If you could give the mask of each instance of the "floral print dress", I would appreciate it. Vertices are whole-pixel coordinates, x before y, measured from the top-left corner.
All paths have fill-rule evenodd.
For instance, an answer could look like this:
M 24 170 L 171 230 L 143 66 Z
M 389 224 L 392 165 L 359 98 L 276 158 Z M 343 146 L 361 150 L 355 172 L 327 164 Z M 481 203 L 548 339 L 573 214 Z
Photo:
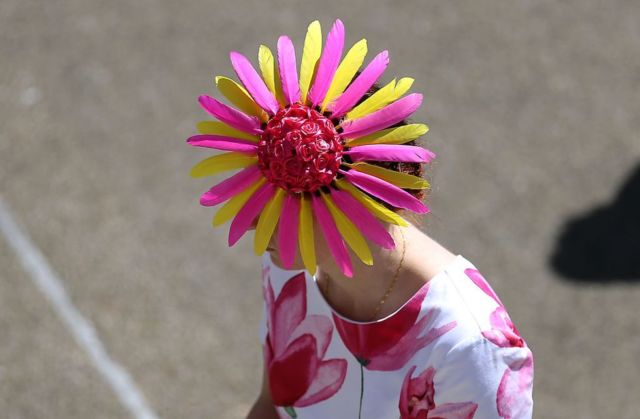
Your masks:
M 280 418 L 359 419 L 413 418 L 426 419 L 500 418 L 511 419 L 532 418 L 533 354 L 509 317 L 502 302 L 474 265 L 461 255 L 420 288 L 403 306 L 385 318 L 370 322 L 353 321 L 337 314 L 325 300 L 314 277 L 304 270 L 284 270 L 272 263 L 269 253 L 264 253 L 262 270 L 264 309 L 259 333 L 264 350 L 272 399 Z

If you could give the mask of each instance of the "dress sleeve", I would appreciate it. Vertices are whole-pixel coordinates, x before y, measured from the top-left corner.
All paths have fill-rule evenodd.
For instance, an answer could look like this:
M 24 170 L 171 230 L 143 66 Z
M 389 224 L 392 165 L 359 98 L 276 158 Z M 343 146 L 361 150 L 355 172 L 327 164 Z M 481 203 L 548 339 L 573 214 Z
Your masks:
M 498 346 L 481 335 L 468 338 L 455 345 L 447 354 L 439 371 L 434 378 L 435 406 L 458 404 L 471 402 L 477 406 L 473 418 L 491 419 L 495 418 L 528 419 L 532 418 L 533 354 L 527 346 L 518 347 Z

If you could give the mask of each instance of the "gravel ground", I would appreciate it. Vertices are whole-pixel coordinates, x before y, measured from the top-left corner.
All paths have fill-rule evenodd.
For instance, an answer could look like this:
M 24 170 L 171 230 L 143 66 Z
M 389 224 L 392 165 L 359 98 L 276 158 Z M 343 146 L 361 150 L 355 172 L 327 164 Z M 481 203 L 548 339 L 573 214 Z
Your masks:
M 439 156 L 427 169 L 433 187 L 425 230 L 448 248 L 472 261 L 492 283 L 535 355 L 535 418 L 638 418 L 640 326 L 635 316 L 639 299 L 637 222 L 591 229 L 592 212 L 618 208 L 612 220 L 634 219 L 638 205 L 638 187 L 625 189 L 640 160 L 640 3 L 636 1 L 499 1 L 275 2 L 158 1 L 2 0 L 0 8 L 0 194 L 4 202 L 63 281 L 72 303 L 94 326 L 109 355 L 127 370 L 153 410 L 162 418 L 243 418 L 260 386 L 261 366 L 257 326 L 261 308 L 258 259 L 252 256 L 250 240 L 245 238 L 233 250 L 225 247 L 226 228 L 210 229 L 212 210 L 198 206 L 198 196 L 212 181 L 190 179 L 187 171 L 206 154 L 183 143 L 203 115 L 196 102 L 198 93 L 214 94 L 213 75 L 233 75 L 227 52 L 236 49 L 255 60 L 260 42 L 274 47 L 279 34 L 290 34 L 300 52 L 307 24 L 317 18 L 326 32 L 336 16 L 344 20 L 349 45 L 366 36 L 371 56 L 386 48 L 392 60 L 383 81 L 407 75 L 417 79 L 412 90 L 425 94 L 424 104 L 414 117 L 432 127 L 423 142 Z M 0 416 L 10 418 L 126 418 L 130 415 L 19 262 L 5 240 L 0 242 Z M 579 272 L 580 265 L 602 259 L 604 268 L 593 278 L 565 278 L 565 272 Z M 616 246 L 601 246 L 605 238 L 615 244 L 626 236 L 626 262 L 613 257 Z M 560 240 L 570 220 L 586 220 L 573 240 Z M 584 240 L 601 245 L 596 252 L 572 250 Z M 637 266 L 622 276 L 619 263 Z

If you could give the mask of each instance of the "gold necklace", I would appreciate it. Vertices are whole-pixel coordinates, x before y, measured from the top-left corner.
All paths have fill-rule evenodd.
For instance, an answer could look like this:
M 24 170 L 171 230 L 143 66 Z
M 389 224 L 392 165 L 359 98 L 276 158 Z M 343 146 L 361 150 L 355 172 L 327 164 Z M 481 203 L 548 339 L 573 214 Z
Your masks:
M 405 256 L 406 250 L 406 242 L 404 234 L 401 229 L 400 231 L 403 239 L 403 247 L 401 259 L 395 272 L 392 280 L 390 284 L 387 288 L 382 298 L 379 302 L 374 311 L 373 315 L 370 320 L 371 321 L 375 320 L 380 310 L 381 309 L 396 283 L 399 275 L 400 270 L 402 267 Z M 326 283 L 325 288 L 325 294 L 327 301 L 329 298 L 329 288 L 330 282 L 325 278 Z

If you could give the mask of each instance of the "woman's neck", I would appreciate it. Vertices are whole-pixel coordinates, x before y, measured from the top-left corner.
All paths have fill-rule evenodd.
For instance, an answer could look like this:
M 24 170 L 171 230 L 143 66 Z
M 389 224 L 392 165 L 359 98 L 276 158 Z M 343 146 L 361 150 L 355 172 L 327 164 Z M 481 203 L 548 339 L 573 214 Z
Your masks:
M 318 282 L 330 305 L 338 312 L 348 318 L 358 321 L 370 321 L 392 281 L 396 272 L 400 268 L 396 282 L 384 303 L 377 313 L 376 318 L 384 317 L 392 313 L 405 303 L 411 296 L 454 258 L 453 254 L 411 224 L 407 227 L 392 226 L 389 231 L 396 244 L 395 248 L 390 250 L 380 248 L 374 245 L 370 246 L 374 262 L 372 266 L 365 265 L 352 253 L 353 267 L 353 278 L 345 277 L 333 263 L 320 264 L 318 271 Z M 406 245 L 404 260 L 401 255 Z

